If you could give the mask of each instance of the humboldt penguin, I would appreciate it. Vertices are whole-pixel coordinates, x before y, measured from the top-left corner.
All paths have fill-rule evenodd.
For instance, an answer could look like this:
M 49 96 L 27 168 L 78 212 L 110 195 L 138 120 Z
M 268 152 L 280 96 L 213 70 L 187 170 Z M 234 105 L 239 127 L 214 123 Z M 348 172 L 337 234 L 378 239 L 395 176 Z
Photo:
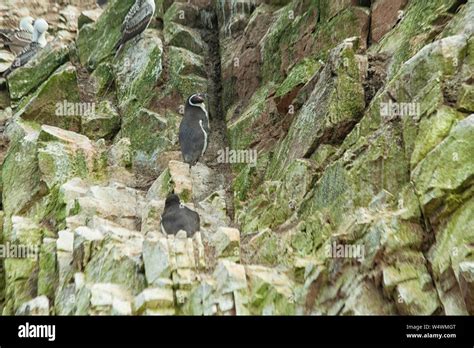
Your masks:
M 179 129 L 179 139 L 182 155 L 184 162 L 189 164 L 190 168 L 198 162 L 199 158 L 203 156 L 207 149 L 210 131 L 208 113 L 205 104 L 205 94 L 194 94 L 189 97 L 185 105 L 184 116 Z
M 125 18 L 122 24 L 122 36 L 118 43 L 116 44 L 115 48 L 116 52 L 115 57 L 117 57 L 121 51 L 126 42 L 136 37 L 146 30 L 152 19 L 154 15 L 155 11 L 155 0 L 136 0 L 134 5 L 131 8 Z
M 19 29 L 0 29 L 0 44 L 9 49 L 13 54 L 18 55 L 26 46 L 32 42 L 32 37 L 34 29 L 33 25 L 35 20 L 31 17 L 25 17 L 21 19 Z
M 35 21 L 32 42 L 21 51 L 16 57 L 9 68 L 3 73 L 3 77 L 7 77 L 12 71 L 27 64 L 41 49 L 45 47 L 47 42 L 45 36 L 48 29 L 48 23 L 43 19 L 39 19 Z
M 178 195 L 172 194 L 167 197 L 165 203 L 165 207 L 161 219 L 161 228 L 163 233 L 176 235 L 181 230 L 185 231 L 188 237 L 192 237 L 194 233 L 200 230 L 200 217 L 197 213 L 181 204 Z

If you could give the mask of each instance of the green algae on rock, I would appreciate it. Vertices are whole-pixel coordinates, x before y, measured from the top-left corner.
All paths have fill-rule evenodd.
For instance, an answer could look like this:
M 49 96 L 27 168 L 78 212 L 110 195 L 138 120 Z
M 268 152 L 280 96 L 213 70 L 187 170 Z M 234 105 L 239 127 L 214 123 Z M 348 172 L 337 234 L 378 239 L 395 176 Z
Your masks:
M 133 0 L 114 0 L 107 8 L 95 23 L 87 24 L 80 29 L 76 42 L 79 54 L 79 58 L 82 65 L 87 67 L 90 71 L 94 70 L 102 62 L 113 54 L 113 50 L 120 37 L 122 24 L 125 17 L 134 2 Z
M 44 84 L 40 86 L 33 95 L 24 98 L 19 105 L 19 111 L 15 114 L 25 120 L 33 121 L 39 124 L 49 124 L 47 125 L 62 127 L 69 130 L 76 131 L 80 131 L 81 116 L 76 107 L 80 101 L 76 70 L 69 62 L 53 73 Z
M 138 44 L 133 46 L 130 44 L 126 45 L 115 66 L 115 80 L 117 88 L 117 96 L 120 102 L 120 108 L 126 115 L 133 114 L 140 106 L 144 106 L 150 100 L 153 93 L 153 89 L 162 73 L 162 62 L 163 46 L 162 42 L 154 30 L 150 29 L 144 32 L 144 37 Z
M 66 46 L 50 44 L 42 51 L 30 62 L 25 66 L 20 69 L 16 69 L 8 78 L 8 85 L 11 98 L 15 100 L 18 100 L 24 97 L 33 91 L 49 77 L 57 68 L 66 63 L 68 59 L 69 51 Z
M 336 0 L 220 1 L 179 2 L 156 0 L 156 19 L 140 37 L 126 44 L 118 57 L 113 57 L 123 18 L 134 1 L 112 0 L 99 18 L 82 17 L 75 48 L 51 43 L 34 61 L 10 75 L 7 91 L 1 93 L 1 125 L 6 124 L 6 156 L 2 166 L 1 242 L 38 245 L 39 259 L 6 259 L 0 263 L 0 310 L 5 314 L 30 314 L 85 315 L 461 315 L 474 314 L 473 205 L 473 145 L 474 2 L 453 0 L 369 1 Z M 190 94 L 208 89 L 211 96 L 211 144 L 201 163 L 191 168 L 180 160 L 177 135 L 184 102 Z M 193 236 L 161 234 L 160 221 L 166 197 L 173 191 L 201 216 L 201 231 Z M 216 156 L 216 137 L 229 137 L 222 145 L 236 151 L 254 151 L 257 157 L 248 163 L 225 163 Z M 85 102 L 93 104 L 91 112 L 67 112 L 67 105 Z M 66 105 L 66 113 L 58 112 L 57 105 Z

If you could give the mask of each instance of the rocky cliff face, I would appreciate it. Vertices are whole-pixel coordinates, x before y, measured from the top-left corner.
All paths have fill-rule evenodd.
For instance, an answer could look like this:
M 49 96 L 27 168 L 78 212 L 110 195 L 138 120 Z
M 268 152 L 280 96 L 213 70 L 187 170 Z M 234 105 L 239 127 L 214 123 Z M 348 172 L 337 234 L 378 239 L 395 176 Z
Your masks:
M 115 60 L 112 51 L 120 33 L 121 22 L 134 0 L 112 0 L 104 10 L 79 14 L 77 38 L 71 43 L 63 37 L 55 38 L 29 65 L 12 73 L 0 93 L 0 116 L 3 125 L 2 204 L 2 257 L 0 265 L 0 308 L 4 314 L 117 314 L 121 315 L 180 314 L 205 315 L 318 314 L 341 315 L 374 314 L 474 314 L 474 23 L 474 1 L 448 0 L 337 0 L 250 0 L 157 1 L 157 17 L 140 40 L 129 43 Z M 181 160 L 176 136 L 186 97 L 198 91 L 208 91 L 212 133 L 210 147 L 202 161 L 191 170 Z M 173 190 L 201 216 L 201 232 L 188 239 L 184 233 L 169 237 L 160 233 L 160 217 L 167 194 Z

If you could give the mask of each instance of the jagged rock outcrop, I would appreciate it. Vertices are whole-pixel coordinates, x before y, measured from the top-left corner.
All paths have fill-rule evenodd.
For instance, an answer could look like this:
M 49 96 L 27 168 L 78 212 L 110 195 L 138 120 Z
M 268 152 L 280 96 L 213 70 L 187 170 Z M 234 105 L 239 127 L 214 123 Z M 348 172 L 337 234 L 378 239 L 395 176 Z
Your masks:
M 328 2 L 320 7 L 319 21 L 308 35 L 315 40 L 304 53 L 297 55 L 295 64 L 272 65 L 272 70 L 263 63 L 252 75 L 257 76 L 250 92 L 239 92 L 249 88 L 248 77 L 235 75 L 233 83 L 224 85 L 224 96 L 238 96 L 229 109 L 228 122 L 232 147 L 236 149 L 252 148 L 258 151 L 258 164 L 236 164 L 235 194 L 236 217 L 248 241 L 243 247 L 249 257 L 246 262 L 293 266 L 301 255 L 318 265 L 316 276 L 306 275 L 308 289 L 306 313 L 334 314 L 339 313 L 467 314 L 467 303 L 460 291 L 462 282 L 456 265 L 469 260 L 469 231 L 448 221 L 466 210 L 472 195 L 472 161 L 463 157 L 470 141 L 469 127 L 472 110 L 461 108 L 464 92 L 472 82 L 472 64 L 469 54 L 473 31 L 468 19 L 472 17 L 473 3 L 441 2 L 437 4 L 415 1 L 389 3 L 380 0 L 371 5 L 372 45 L 366 48 L 369 33 L 363 30 L 359 41 L 352 39 L 332 49 L 324 37 L 327 28 L 343 20 L 358 29 L 361 22 L 349 22 L 347 15 L 366 12 L 349 2 Z M 264 48 L 256 52 L 252 67 L 263 61 L 272 64 L 276 61 L 264 57 L 279 45 L 291 43 L 290 55 L 307 36 L 307 14 L 301 14 L 301 7 L 291 2 L 280 10 L 260 5 L 240 33 L 224 33 L 224 62 L 229 51 L 228 65 L 240 70 L 229 55 L 251 39 L 255 24 L 265 22 L 271 13 L 282 22 L 288 21 L 287 13 L 295 13 L 295 19 L 284 27 L 302 28 L 292 39 L 269 41 L 273 37 L 281 38 L 275 25 L 255 41 Z M 363 260 L 328 255 L 333 246 L 360 246 L 365 253 Z M 351 296 L 361 291 L 374 301 L 365 300 L 369 309 L 362 310 Z M 413 113 L 396 110 L 393 105 L 416 108 Z M 443 271 L 436 269 L 435 254 L 443 259 Z M 244 9 L 232 18 L 249 18 Z M 452 243 L 449 247 L 442 247 L 441 235 Z M 344 32 L 333 27 L 334 37 Z M 231 82 L 230 68 L 223 73 Z M 452 257 L 450 250 L 463 250 Z M 420 32 L 420 23 L 426 23 Z
M 134 0 L 111 0 L 104 9 L 75 3 L 52 12 L 64 20 L 52 23 L 57 37 L 33 60 L 0 84 L 0 129 L 2 137 L 0 241 L 10 254 L 0 258 L 0 309 L 3 314 L 42 315 L 395 315 L 474 314 L 473 256 L 474 100 L 474 0 L 316 1 L 157 1 L 157 16 L 140 38 L 130 41 L 116 57 L 113 49 L 120 34 L 121 23 Z M 211 146 L 199 164 L 190 168 L 180 157 L 177 135 L 185 100 L 191 93 L 210 91 Z M 173 191 L 185 205 L 199 213 L 202 229 L 189 239 L 183 230 L 176 235 L 164 235 L 160 226 L 166 198 Z M 25 13 L 22 9 L 11 12 L 13 19 Z

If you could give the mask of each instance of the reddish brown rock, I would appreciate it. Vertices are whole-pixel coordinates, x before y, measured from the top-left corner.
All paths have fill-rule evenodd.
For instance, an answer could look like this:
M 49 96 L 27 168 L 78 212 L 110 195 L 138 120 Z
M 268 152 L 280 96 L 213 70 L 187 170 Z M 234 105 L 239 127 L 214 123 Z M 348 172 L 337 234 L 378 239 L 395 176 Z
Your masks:
M 240 63 L 239 67 L 234 69 L 234 74 L 237 78 L 238 83 L 237 86 L 237 93 L 240 99 L 250 99 L 253 93 L 258 89 L 260 82 L 260 68 L 261 62 L 260 53 L 257 48 L 251 48 L 244 51 L 240 57 Z
M 287 42 L 283 44 L 282 56 L 281 71 L 286 75 L 302 57 L 306 57 L 312 55 L 314 52 L 314 38 L 313 34 L 316 29 L 318 20 L 318 12 L 316 8 L 311 10 L 310 19 L 305 26 L 302 26 L 298 40 L 292 45 L 295 45 L 291 48 Z
M 385 34 L 389 32 L 397 23 L 399 19 L 399 11 L 403 9 L 407 4 L 409 0 L 377 0 L 373 6 L 372 13 L 372 31 L 371 36 L 372 42 L 379 42 Z
M 321 19 L 324 21 L 328 21 L 346 9 L 352 6 L 357 6 L 359 2 L 356 0 L 323 0 L 320 7 L 321 9 Z
M 366 8 L 361 7 L 357 7 L 355 8 L 354 9 L 354 13 L 357 18 L 358 27 L 359 31 L 359 36 L 361 39 L 359 47 L 362 51 L 367 49 L 367 41 L 369 36 L 370 18 L 370 13 L 368 9 Z
M 260 48 L 258 46 L 259 43 L 271 24 L 272 17 L 270 12 L 263 12 L 258 19 L 249 24 L 245 30 L 245 34 L 241 39 L 231 41 L 228 45 L 233 48 L 225 48 L 231 52 L 235 52 L 223 66 L 223 81 L 234 81 L 234 87 L 229 87 L 232 91 L 232 95 L 227 97 L 232 98 L 237 97 L 241 100 L 248 101 L 253 94 L 259 87 L 261 79 L 261 68 L 262 60 Z

